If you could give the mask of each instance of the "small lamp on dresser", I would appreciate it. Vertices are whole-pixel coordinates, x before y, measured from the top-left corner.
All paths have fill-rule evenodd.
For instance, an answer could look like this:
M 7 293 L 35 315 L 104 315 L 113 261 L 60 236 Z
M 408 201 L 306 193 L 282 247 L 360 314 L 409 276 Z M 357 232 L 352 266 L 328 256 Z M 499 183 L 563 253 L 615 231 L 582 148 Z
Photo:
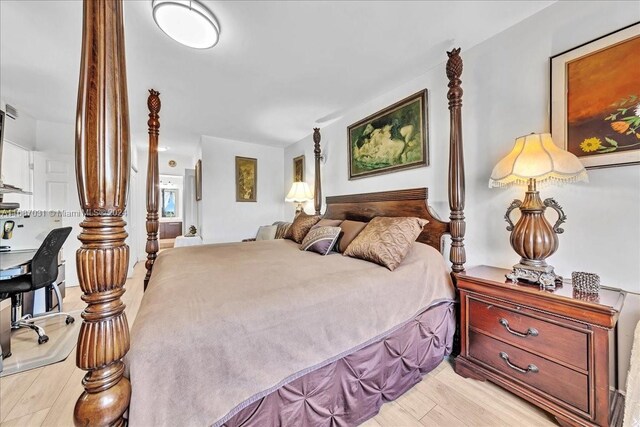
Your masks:
M 313 194 L 310 189 L 308 184 L 305 182 L 299 181 L 301 182 L 294 182 L 284 201 L 297 203 L 295 215 L 297 216 L 299 213 L 303 211 L 303 205 L 304 203 L 313 199 Z
M 554 267 L 547 264 L 546 259 L 556 252 L 558 245 L 558 235 L 564 231 L 560 226 L 566 220 L 566 216 L 558 203 L 552 198 L 541 200 L 537 187 L 541 183 L 561 184 L 582 181 L 588 182 L 587 173 L 579 159 L 571 153 L 561 149 L 554 144 L 550 134 L 531 134 L 517 138 L 513 150 L 494 167 L 489 182 L 489 187 L 504 187 L 514 185 L 528 185 L 524 200 L 514 200 L 508 208 L 504 217 L 508 224 L 507 230 L 511 231 L 510 242 L 512 247 L 521 257 L 520 261 L 507 276 L 510 280 L 520 280 L 540 285 L 543 289 L 555 289 L 555 283 L 563 279 L 554 273 Z M 554 209 L 559 216 L 556 222 L 552 227 L 543 215 L 547 207 Z M 518 207 L 522 215 L 515 226 L 510 218 L 511 212 Z

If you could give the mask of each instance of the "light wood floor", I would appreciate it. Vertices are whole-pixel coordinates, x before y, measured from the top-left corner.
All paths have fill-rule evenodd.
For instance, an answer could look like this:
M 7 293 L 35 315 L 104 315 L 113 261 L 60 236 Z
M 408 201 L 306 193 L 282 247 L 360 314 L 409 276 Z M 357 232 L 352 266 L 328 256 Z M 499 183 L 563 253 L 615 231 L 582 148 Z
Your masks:
M 553 420 L 547 415 L 523 400 L 508 393 L 492 384 L 462 378 L 455 374 L 449 362 L 445 361 L 418 384 L 397 400 L 384 405 L 377 416 L 363 424 L 367 427 L 439 426 L 455 427 L 460 426 L 553 426 Z M 5 377 L 0 379 L 0 427 L 73 426 L 72 416 L 75 402 L 82 391 L 81 381 L 84 372 L 75 367 L 75 349 L 66 360 L 52 365 Z M 126 284 L 127 291 L 123 298 L 127 307 L 126 312 L 130 324 L 134 322 L 142 296 L 144 272 L 144 263 L 138 263 L 134 270 L 134 275 Z M 65 300 L 65 310 L 70 311 L 84 307 L 79 288 L 69 288 Z
M 160 250 L 164 249 L 173 248 L 175 243 L 175 239 L 159 239 L 159 248 Z

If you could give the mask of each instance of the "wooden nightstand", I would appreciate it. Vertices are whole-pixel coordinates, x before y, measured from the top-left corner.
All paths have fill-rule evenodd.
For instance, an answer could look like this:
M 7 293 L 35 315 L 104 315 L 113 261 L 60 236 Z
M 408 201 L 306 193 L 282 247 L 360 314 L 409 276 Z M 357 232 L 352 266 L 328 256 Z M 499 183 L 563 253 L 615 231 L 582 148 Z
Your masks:
M 510 270 L 481 266 L 457 275 L 457 284 L 460 294 L 460 317 L 461 351 L 455 362 L 455 371 L 462 376 L 495 383 L 553 414 L 561 425 L 609 426 L 610 413 L 615 421 L 622 408 L 622 399 L 617 392 L 615 326 L 626 295 L 620 290 L 602 289 L 598 301 L 588 301 L 574 297 L 572 285 L 565 285 L 553 291 L 541 291 L 537 286 L 509 282 L 504 276 Z

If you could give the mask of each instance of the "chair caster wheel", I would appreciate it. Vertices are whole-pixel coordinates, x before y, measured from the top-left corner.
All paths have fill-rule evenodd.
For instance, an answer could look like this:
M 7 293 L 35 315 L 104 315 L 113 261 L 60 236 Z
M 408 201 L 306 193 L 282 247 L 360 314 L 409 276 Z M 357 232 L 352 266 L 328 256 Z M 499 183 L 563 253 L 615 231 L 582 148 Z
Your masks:
M 47 335 L 41 335 L 43 336 L 39 336 L 38 340 L 38 344 L 42 344 L 48 342 L 49 338 Z
M 74 323 L 75 319 L 73 318 L 75 317 L 70 316 L 66 317 L 65 322 L 68 325 Z

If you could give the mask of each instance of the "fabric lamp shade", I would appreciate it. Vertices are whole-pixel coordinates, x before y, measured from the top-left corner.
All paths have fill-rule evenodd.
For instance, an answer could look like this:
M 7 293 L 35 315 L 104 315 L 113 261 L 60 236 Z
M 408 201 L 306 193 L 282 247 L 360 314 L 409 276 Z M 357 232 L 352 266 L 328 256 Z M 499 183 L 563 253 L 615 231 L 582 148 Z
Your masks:
M 294 182 L 290 190 L 285 199 L 288 202 L 302 203 L 313 199 L 313 194 L 310 189 L 308 184 L 305 182 Z
M 575 155 L 556 146 L 552 139 L 550 134 L 531 134 L 517 138 L 511 152 L 501 160 L 493 169 L 489 182 L 489 187 L 501 187 L 513 185 L 527 185 L 530 179 L 535 179 L 537 183 L 547 183 L 561 184 L 565 182 L 574 182 L 583 181 L 588 182 L 588 177 L 585 168 Z

